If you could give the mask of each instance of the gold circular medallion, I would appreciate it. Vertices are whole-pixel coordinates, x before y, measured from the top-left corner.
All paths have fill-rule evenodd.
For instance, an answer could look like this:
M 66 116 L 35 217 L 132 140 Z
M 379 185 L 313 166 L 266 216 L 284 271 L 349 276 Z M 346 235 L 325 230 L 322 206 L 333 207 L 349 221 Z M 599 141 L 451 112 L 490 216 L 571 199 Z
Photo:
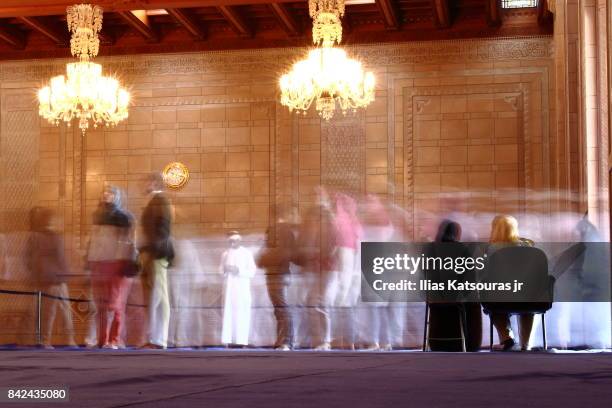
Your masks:
M 177 189 L 185 185 L 189 179 L 189 172 L 187 168 L 183 163 L 177 162 L 172 162 L 166 165 L 162 173 L 163 175 L 164 181 L 169 188 Z

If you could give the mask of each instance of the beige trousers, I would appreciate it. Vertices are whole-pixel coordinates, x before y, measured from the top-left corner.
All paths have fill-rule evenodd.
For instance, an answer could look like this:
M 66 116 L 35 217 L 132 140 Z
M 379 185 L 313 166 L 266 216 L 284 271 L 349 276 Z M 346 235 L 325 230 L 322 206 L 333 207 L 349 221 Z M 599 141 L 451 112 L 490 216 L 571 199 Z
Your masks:
M 148 314 L 148 342 L 163 347 L 167 347 L 170 318 L 170 305 L 168 285 L 167 271 L 169 264 L 165 258 L 159 259 L 154 259 L 149 253 L 141 253 L 143 265 L 143 286 L 145 301 L 148 302 L 147 308 Z

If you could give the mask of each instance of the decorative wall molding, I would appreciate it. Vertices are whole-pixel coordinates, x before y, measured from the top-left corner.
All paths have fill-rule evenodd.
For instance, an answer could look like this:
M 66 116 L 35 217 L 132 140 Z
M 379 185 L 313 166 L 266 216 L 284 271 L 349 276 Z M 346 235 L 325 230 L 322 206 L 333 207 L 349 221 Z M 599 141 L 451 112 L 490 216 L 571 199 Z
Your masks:
M 4 112 L 13 111 L 17 111 L 22 110 L 31 111 L 36 108 L 34 101 L 33 95 L 28 94 L 27 92 L 19 91 L 13 92 L 4 92 L 2 95 L 2 100 L 1 104 Z
M 188 96 L 186 97 L 171 97 L 147 98 L 135 99 L 134 103 L 130 106 L 139 108 L 148 107 L 182 106 L 193 105 L 224 104 L 247 103 L 275 103 L 275 99 L 268 97 L 242 97 L 220 96 Z
M 538 36 L 536 37 L 456 40 L 429 42 L 389 43 L 344 47 L 352 54 L 358 58 L 367 66 L 385 66 L 399 64 L 422 63 L 451 63 L 461 61 L 479 62 L 510 59 L 552 58 L 554 52 L 552 36 Z M 201 53 L 166 54 L 100 57 L 96 60 L 104 65 L 105 70 L 124 76 L 195 74 L 205 74 L 211 72 L 249 72 L 271 77 L 274 81 L 279 72 L 286 70 L 296 59 L 307 52 L 307 48 L 280 48 L 272 49 L 225 51 L 213 51 Z M 31 60 L 0 63 L 0 81 L 40 81 L 63 72 L 67 59 L 53 59 L 51 60 Z
M 520 139 L 518 143 L 518 167 L 517 171 L 519 179 L 517 202 L 521 211 L 525 208 L 525 191 L 533 188 L 533 170 L 531 150 L 531 134 L 529 122 L 530 118 L 529 111 L 530 85 L 525 83 L 501 83 L 503 84 L 474 85 L 466 86 L 402 87 L 403 103 L 403 150 L 404 155 L 403 178 L 403 208 L 406 213 L 406 221 L 405 230 L 409 237 L 416 239 L 416 229 L 417 223 L 415 217 L 414 164 L 414 115 L 422 112 L 423 107 L 427 105 L 430 97 L 437 96 L 482 94 L 503 95 L 502 99 L 511 105 L 518 115 L 518 122 L 519 126 L 517 130 Z

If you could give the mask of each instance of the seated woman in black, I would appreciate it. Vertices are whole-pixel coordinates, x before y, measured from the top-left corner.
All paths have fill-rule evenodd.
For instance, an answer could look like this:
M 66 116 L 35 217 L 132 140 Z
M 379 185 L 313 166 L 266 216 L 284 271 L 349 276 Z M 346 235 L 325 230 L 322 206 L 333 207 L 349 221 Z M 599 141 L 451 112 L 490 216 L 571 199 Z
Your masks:
M 429 329 L 429 346 L 432 351 L 461 351 L 461 315 L 463 319 L 463 327 L 467 351 L 476 351 L 480 349 L 482 338 L 482 323 L 480 303 L 464 301 L 470 296 L 466 293 L 450 293 L 438 294 L 430 292 L 427 299 L 430 308 Z M 467 258 L 472 257 L 470 250 L 461 241 L 461 226 L 456 222 L 445 220 L 439 226 L 435 242 L 430 245 L 427 256 L 431 258 L 448 259 Z M 453 271 L 437 267 L 425 270 L 425 278 L 433 282 L 445 283 L 450 279 L 460 281 L 474 281 L 474 270 L 469 268 L 457 268 Z

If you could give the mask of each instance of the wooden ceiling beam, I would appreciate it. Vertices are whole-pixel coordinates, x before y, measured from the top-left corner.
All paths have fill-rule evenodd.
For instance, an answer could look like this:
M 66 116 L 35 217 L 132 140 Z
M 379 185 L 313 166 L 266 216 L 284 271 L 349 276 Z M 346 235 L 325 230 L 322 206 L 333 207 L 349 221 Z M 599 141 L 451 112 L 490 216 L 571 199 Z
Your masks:
M 285 32 L 290 36 L 300 36 L 301 32 L 299 24 L 291 14 L 285 5 L 280 3 L 271 3 L 270 7 Z
M 219 11 L 230 24 L 234 30 L 239 36 L 244 37 L 253 37 L 253 31 L 243 18 L 233 7 L 229 6 L 218 6 L 217 8 Z
M 451 25 L 451 17 L 448 0 L 431 0 L 432 6 L 434 13 L 434 22 L 437 28 L 449 28 Z
M 386 28 L 396 30 L 400 28 L 401 22 L 396 8 L 393 0 L 376 0 L 377 5 L 381 14 L 382 14 L 385 24 Z
M 102 31 L 99 32 L 98 35 L 100 42 L 101 45 L 107 46 L 111 46 L 115 44 L 115 35 L 103 26 Z
M 44 22 L 40 19 L 35 17 L 27 17 L 23 16 L 18 18 L 18 20 L 52 40 L 57 45 L 65 47 L 69 45 L 68 36 L 67 37 L 68 30 L 64 33 Z
M 342 30 L 342 34 L 343 42 L 347 37 L 347 35 L 349 35 L 353 29 L 353 28 L 350 15 L 349 16 L 347 12 L 341 20 Z
M 116 13 L 123 18 L 128 24 L 140 34 L 149 42 L 158 42 L 160 39 L 158 35 L 154 30 L 150 24 L 146 15 L 144 12 L 139 12 L 136 10 L 129 10 L 125 11 L 120 11 Z
M 128 0 L 98 0 L 94 2 L 101 7 L 106 12 L 114 12 L 136 10 L 179 8 L 216 7 L 221 4 L 225 6 L 268 4 L 272 1 L 275 3 L 282 3 L 295 2 L 295 0 Z M 74 4 L 75 0 L 2 0 L 0 7 L 0 18 L 24 16 L 65 15 L 67 7 Z
M 501 25 L 502 21 L 501 8 L 501 0 L 486 0 L 486 14 L 487 24 L 492 27 L 496 27 Z
M 194 37 L 199 40 L 204 40 L 206 37 L 206 33 L 198 23 L 189 15 L 187 11 L 181 9 L 173 8 L 169 8 L 165 10 L 176 20 Z
M 0 27 L 0 39 L 7 43 L 15 49 L 20 50 L 24 49 L 26 44 L 24 35 L 17 30 L 7 25 L 2 24 Z

